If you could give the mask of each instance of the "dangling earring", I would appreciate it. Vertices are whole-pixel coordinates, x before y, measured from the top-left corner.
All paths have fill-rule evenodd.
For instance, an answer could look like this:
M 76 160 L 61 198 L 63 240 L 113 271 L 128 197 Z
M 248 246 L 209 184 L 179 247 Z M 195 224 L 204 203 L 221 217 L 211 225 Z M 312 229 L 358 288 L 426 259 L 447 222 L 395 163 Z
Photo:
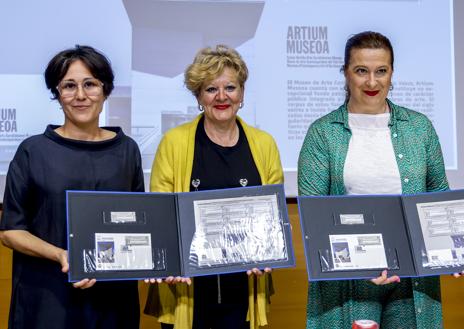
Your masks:
M 389 88 L 389 91 L 392 91 L 394 88 L 393 84 L 391 84 Z
M 348 87 L 346 83 L 343 88 L 345 92 L 345 102 L 347 102 L 349 100 L 350 96 L 350 92 Z
M 201 113 L 202 112 L 204 111 L 204 107 L 200 104 L 198 104 L 198 109 Z
M 239 109 L 243 108 L 244 104 L 243 100 L 242 102 L 239 103 Z

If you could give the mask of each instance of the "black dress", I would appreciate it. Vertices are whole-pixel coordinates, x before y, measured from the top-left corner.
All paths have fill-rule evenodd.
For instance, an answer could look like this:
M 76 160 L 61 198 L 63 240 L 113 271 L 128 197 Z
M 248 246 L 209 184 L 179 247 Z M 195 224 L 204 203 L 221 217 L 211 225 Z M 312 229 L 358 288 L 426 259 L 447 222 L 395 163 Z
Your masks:
M 32 234 L 60 248 L 67 249 L 66 226 L 65 190 L 134 191 L 144 191 L 143 176 L 140 153 L 136 143 L 124 134 L 120 128 L 104 128 L 115 132 L 116 136 L 109 140 L 97 142 L 80 141 L 63 138 L 54 131 L 57 127 L 49 125 L 43 134 L 30 137 L 21 143 L 9 167 L 5 190 L 2 219 L 0 223 L 0 230 L 27 230 Z M 62 273 L 59 263 L 46 259 L 30 256 L 14 251 L 13 256 L 13 266 L 12 295 L 9 322 L 9 329 L 15 329 L 114 328 L 126 329 L 139 327 L 139 307 L 137 281 L 107 282 L 98 282 L 91 288 L 83 290 L 74 288 L 67 281 L 67 274 Z
M 242 186 L 253 186 L 262 185 L 261 180 L 244 131 L 238 120 L 239 136 L 237 144 L 231 147 L 224 147 L 216 144 L 209 139 L 204 129 L 204 116 L 200 121 L 196 131 L 194 157 L 191 179 L 191 191 L 241 187 Z M 248 275 L 244 272 L 213 276 L 202 276 L 194 278 L 194 304 L 193 329 L 214 328 L 229 329 L 227 328 L 240 329 L 250 328 L 246 319 L 248 308 Z

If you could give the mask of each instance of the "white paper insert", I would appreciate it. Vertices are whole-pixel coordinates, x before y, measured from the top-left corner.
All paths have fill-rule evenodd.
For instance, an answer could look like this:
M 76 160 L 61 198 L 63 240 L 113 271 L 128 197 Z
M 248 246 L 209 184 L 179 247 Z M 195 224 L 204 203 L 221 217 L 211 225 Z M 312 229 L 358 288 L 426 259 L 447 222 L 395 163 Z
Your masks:
M 278 206 L 277 198 L 275 194 L 269 195 L 219 199 L 194 201 L 195 225 L 195 233 L 190 248 L 190 255 L 189 259 L 192 266 L 204 267 L 216 265 L 259 262 L 286 259 L 287 255 L 286 246 Z
M 148 270 L 153 269 L 151 238 L 151 234 L 131 233 L 95 233 L 96 260 L 96 270 L 112 271 L 121 270 Z
M 353 234 L 351 235 L 329 235 L 333 263 L 335 270 L 356 269 L 383 269 L 388 267 L 383 241 L 382 234 Z
M 422 251 L 427 257 L 423 264 L 424 267 L 448 266 L 459 266 L 464 264 L 464 200 L 454 200 L 448 201 L 421 203 L 416 204 L 426 250 Z

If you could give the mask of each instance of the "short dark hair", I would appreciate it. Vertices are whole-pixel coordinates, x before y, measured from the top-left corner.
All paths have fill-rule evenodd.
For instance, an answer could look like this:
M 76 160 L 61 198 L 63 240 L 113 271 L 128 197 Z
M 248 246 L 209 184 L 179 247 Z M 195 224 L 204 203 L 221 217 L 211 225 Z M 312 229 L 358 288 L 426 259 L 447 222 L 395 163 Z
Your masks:
M 393 48 L 389 39 L 385 36 L 380 33 L 371 31 L 365 31 L 360 33 L 353 35 L 348 39 L 345 46 L 344 59 L 344 64 L 341 69 L 342 73 L 348 68 L 351 58 L 351 51 L 354 49 L 383 49 L 387 50 L 390 54 L 391 60 L 391 66 L 393 70 L 394 59 L 394 55 Z
M 103 83 L 103 92 L 106 98 L 110 95 L 114 87 L 114 75 L 109 60 L 101 53 L 92 47 L 80 45 L 77 45 L 73 48 L 64 50 L 58 53 L 50 60 L 44 73 L 46 85 L 53 95 L 52 99 L 59 99 L 59 94 L 57 87 L 60 82 L 66 74 L 71 64 L 78 60 L 82 61 L 92 74 L 92 75 Z

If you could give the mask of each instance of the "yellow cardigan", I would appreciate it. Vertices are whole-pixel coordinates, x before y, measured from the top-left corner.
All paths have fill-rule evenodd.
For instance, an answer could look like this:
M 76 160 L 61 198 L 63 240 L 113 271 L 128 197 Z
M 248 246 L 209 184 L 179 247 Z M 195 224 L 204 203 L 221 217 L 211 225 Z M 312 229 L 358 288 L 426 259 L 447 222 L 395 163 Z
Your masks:
M 151 173 L 150 188 L 151 192 L 190 192 L 190 182 L 194 156 L 195 136 L 198 123 L 202 115 L 200 115 L 191 122 L 181 125 L 170 130 L 165 134 L 158 147 Z M 192 329 L 193 317 L 193 285 L 180 284 L 170 285 L 163 283 L 150 285 L 145 309 L 145 313 L 157 317 L 159 322 L 173 324 L 175 329 Z M 278 150 L 275 142 L 269 134 L 246 124 L 238 117 L 248 141 L 252 155 L 263 185 L 268 184 L 278 184 L 283 182 L 283 173 Z M 273 293 L 272 280 L 270 275 L 266 274 L 258 278 L 254 276 L 249 276 L 249 306 L 247 318 L 250 322 L 250 329 L 256 329 L 260 326 L 267 325 L 267 314 L 270 301 L 270 297 Z

